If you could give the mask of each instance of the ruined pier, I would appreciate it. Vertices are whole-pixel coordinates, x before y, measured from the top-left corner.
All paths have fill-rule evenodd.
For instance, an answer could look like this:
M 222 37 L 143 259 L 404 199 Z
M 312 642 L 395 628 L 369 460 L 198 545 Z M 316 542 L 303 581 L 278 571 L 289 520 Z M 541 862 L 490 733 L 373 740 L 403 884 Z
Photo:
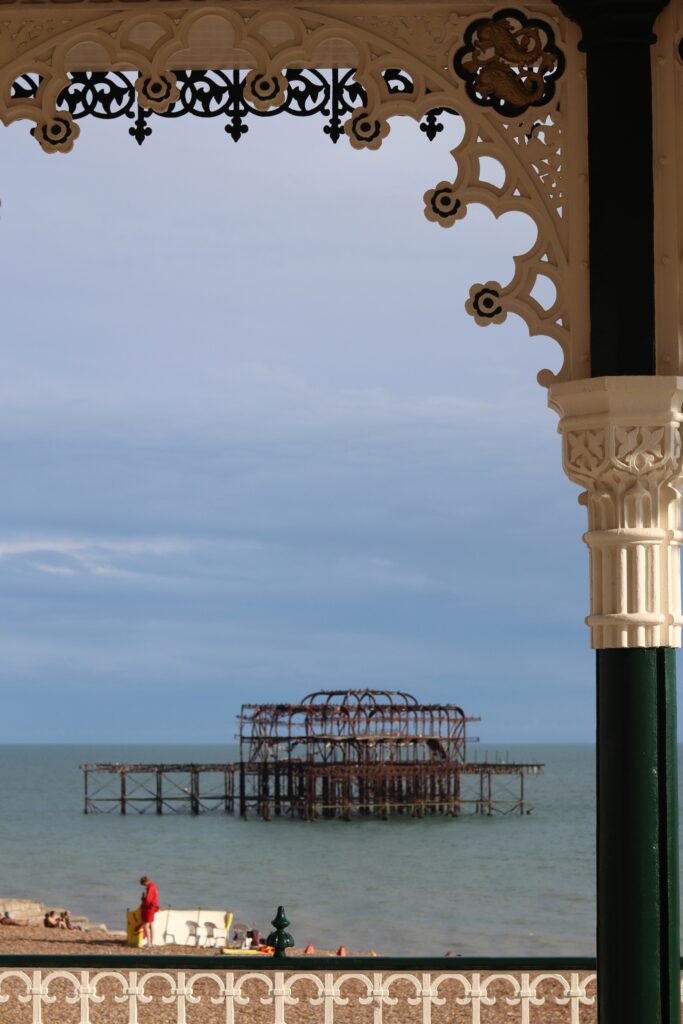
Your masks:
M 471 747 L 479 741 L 468 735 L 468 725 L 481 719 L 467 716 L 457 705 L 422 704 L 405 692 L 364 690 L 314 692 L 297 704 L 245 704 L 238 717 L 239 761 L 227 763 L 84 764 L 84 813 L 239 813 L 242 818 L 254 816 L 267 820 L 285 815 L 302 819 L 409 816 L 480 814 L 487 815 L 529 812 L 524 779 L 542 774 L 543 764 L 471 758 Z

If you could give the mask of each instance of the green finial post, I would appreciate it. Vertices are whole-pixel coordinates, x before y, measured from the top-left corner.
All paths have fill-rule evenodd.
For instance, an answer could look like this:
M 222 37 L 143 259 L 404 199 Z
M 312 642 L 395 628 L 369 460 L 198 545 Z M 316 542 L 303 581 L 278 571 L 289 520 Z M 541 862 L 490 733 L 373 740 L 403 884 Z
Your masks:
M 279 906 L 275 918 L 270 922 L 276 930 L 267 937 L 267 944 L 275 947 L 274 958 L 281 958 L 286 956 L 286 949 L 294 946 L 294 939 L 286 930 L 290 923 L 282 906 Z

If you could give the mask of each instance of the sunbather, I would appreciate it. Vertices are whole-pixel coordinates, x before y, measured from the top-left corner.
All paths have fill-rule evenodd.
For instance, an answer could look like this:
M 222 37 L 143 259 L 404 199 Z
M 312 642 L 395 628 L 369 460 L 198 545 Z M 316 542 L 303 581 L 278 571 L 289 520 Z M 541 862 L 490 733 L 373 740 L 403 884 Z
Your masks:
M 5 926 L 15 926 L 24 927 L 29 925 L 29 920 L 16 920 L 12 918 L 8 912 L 4 911 L 0 919 L 0 925 Z
M 72 923 L 69 912 L 65 910 L 59 917 L 60 922 L 59 927 L 63 927 L 69 930 L 85 931 L 86 930 L 82 924 L 76 924 Z

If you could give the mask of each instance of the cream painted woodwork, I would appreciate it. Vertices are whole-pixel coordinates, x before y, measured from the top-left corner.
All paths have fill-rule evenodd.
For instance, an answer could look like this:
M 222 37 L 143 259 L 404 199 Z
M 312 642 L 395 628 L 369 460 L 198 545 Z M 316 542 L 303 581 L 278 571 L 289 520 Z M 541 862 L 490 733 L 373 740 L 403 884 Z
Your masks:
M 563 466 L 569 478 L 586 489 L 579 500 L 587 506 L 589 530 L 583 537 L 590 550 L 591 611 L 586 621 L 590 628 L 593 648 L 677 647 L 681 645 L 680 529 L 683 462 L 681 451 L 681 424 L 683 420 L 683 377 L 647 376 L 621 376 L 557 383 L 550 388 L 549 403 L 561 416 L 559 427 L 563 440 Z
M 435 108 L 455 109 L 464 121 L 464 136 L 452 151 L 455 168 L 451 179 L 425 183 L 424 210 L 428 222 L 455 231 L 471 204 L 482 204 L 497 217 L 514 210 L 531 218 L 537 233 L 530 248 L 516 255 L 511 280 L 476 283 L 461 300 L 480 326 L 502 323 L 512 312 L 524 320 L 530 333 L 552 337 L 562 349 L 562 363 L 556 373 L 542 369 L 538 381 L 550 389 L 550 405 L 561 413 L 565 471 L 586 489 L 591 559 L 591 634 L 594 647 L 680 645 L 679 499 L 681 394 L 677 377 L 590 380 L 588 276 L 588 187 L 585 70 L 578 28 L 550 1 L 504 8 L 473 2 L 439 3 L 405 0 L 384 3 L 323 0 L 307 5 L 290 0 L 81 0 L 0 0 L 0 118 L 6 124 L 27 119 L 37 141 L 47 153 L 69 152 L 81 129 L 59 100 L 70 72 L 111 70 L 133 73 L 140 107 L 162 113 L 179 97 L 174 69 L 238 69 L 249 72 L 244 90 L 252 104 L 264 111 L 282 102 L 288 69 L 354 68 L 367 96 L 367 107 L 353 111 L 344 125 L 346 142 L 356 149 L 377 149 L 388 136 L 394 116 L 421 118 Z M 658 20 L 659 41 L 654 51 L 658 365 L 662 374 L 681 372 L 681 206 L 676 197 L 680 173 L 682 67 L 677 49 L 683 26 L 683 0 L 675 0 Z M 482 96 L 467 77 L 471 68 L 504 76 Z M 382 73 L 398 68 L 412 81 L 412 91 L 390 92 Z M 26 73 L 41 77 L 36 95 L 12 94 L 13 83 Z M 553 86 L 526 104 L 524 96 L 552 67 Z M 499 180 L 486 171 L 491 159 L 501 167 Z
M 281 0 L 248 0 L 240 3 L 203 0 L 144 0 L 136 3 L 99 0 L 66 3 L 55 0 L 0 2 L 0 117 L 6 125 L 23 118 L 35 123 L 34 136 L 47 152 L 69 151 L 76 141 L 80 127 L 57 103 L 70 71 L 126 70 L 136 73 L 140 106 L 163 112 L 178 96 L 173 69 L 252 69 L 246 86 L 250 101 L 266 109 L 282 101 L 285 69 L 353 67 L 368 96 L 368 109 L 355 111 L 344 126 L 351 146 L 376 150 L 389 133 L 391 118 L 404 114 L 418 120 L 435 107 L 454 108 L 465 121 L 464 139 L 453 151 L 455 166 L 453 180 L 425 183 L 425 211 L 428 219 L 443 227 L 455 227 L 471 203 L 480 203 L 498 216 L 513 210 L 529 215 L 538 230 L 532 247 L 517 255 L 512 279 L 474 284 L 465 308 L 483 325 L 502 322 L 511 312 L 523 318 L 532 334 L 549 335 L 560 344 L 564 360 L 556 376 L 546 369 L 538 376 L 542 383 L 586 376 L 589 372 L 587 281 L 587 187 L 584 59 L 578 48 L 579 30 L 550 2 L 515 7 L 513 14 L 548 25 L 562 63 L 549 99 L 511 117 L 472 100 L 453 64 L 470 25 L 495 18 L 502 8 L 461 0 L 457 3 L 395 2 L 390 4 L 325 0 L 309 5 Z M 413 92 L 390 93 L 381 75 L 388 68 L 400 68 L 412 79 Z M 42 76 L 36 97 L 11 96 L 12 83 L 25 73 Z M 515 19 L 502 45 L 520 53 L 532 46 Z M 499 186 L 487 180 L 485 157 L 500 163 L 504 179 Z M 545 283 L 543 304 L 537 282 Z

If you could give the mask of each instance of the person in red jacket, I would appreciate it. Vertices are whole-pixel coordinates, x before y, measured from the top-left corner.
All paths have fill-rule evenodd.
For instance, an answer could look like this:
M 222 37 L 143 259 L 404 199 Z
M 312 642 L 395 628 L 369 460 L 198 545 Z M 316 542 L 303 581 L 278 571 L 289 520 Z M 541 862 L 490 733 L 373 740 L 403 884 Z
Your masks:
M 144 874 L 140 879 L 140 884 L 146 887 L 143 894 L 140 907 L 142 928 L 149 947 L 154 946 L 154 918 L 159 908 L 158 899 L 158 890 L 156 884 L 149 878 Z

